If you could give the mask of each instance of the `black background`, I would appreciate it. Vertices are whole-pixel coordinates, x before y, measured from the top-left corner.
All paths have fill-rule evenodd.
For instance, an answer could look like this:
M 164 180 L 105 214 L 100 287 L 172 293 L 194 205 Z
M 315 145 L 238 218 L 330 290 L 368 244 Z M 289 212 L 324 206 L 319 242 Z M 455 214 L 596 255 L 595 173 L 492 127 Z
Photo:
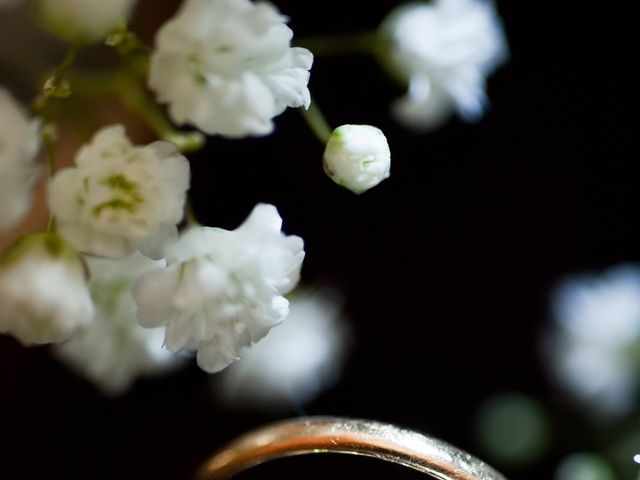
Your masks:
M 284 230 L 306 240 L 304 283 L 334 282 L 347 294 L 346 308 L 355 332 L 355 344 L 341 382 L 307 407 L 306 413 L 343 415 L 388 421 L 438 436 L 478 454 L 470 423 L 481 400 L 504 390 L 534 394 L 552 407 L 559 452 L 538 466 L 518 471 L 503 470 L 512 479 L 550 478 L 559 454 L 600 447 L 603 439 L 581 434 L 580 416 L 571 416 L 548 384 L 538 354 L 538 335 L 548 321 L 548 295 L 555 282 L 569 272 L 601 269 L 616 262 L 639 260 L 637 138 L 639 38 L 631 2 L 520 2 L 498 1 L 511 47 L 511 61 L 488 81 L 491 110 L 479 124 L 470 126 L 454 120 L 437 132 L 419 136 L 402 129 L 388 116 L 388 105 L 403 92 L 366 56 L 315 58 L 310 87 L 331 124 L 362 123 L 378 125 L 387 135 L 393 153 L 392 178 L 360 197 L 334 185 L 321 171 L 322 148 L 295 110 L 278 117 L 276 133 L 266 138 L 238 141 L 212 139 L 204 152 L 192 156 L 193 202 L 198 218 L 205 224 L 235 229 L 257 201 L 275 203 L 284 219 Z M 140 381 L 128 396 L 109 400 L 50 358 L 45 348 L 25 349 L 10 338 L 0 338 L 0 444 L 0 478 L 188 479 L 207 455 L 235 436 L 274 417 L 227 411 L 212 398 L 206 375 L 195 367 L 158 381 Z M 374 29 L 395 2 L 303 1 L 277 1 L 298 37 Z M 406 470 L 362 459 L 314 457 L 288 460 L 261 467 L 243 478 L 419 478 Z

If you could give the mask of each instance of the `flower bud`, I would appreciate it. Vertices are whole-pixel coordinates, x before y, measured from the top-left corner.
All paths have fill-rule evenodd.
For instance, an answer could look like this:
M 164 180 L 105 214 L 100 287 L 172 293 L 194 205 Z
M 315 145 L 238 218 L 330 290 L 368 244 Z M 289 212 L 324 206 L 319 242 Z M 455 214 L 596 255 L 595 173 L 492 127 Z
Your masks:
M 390 150 L 385 136 L 381 130 L 375 127 L 367 125 L 342 125 L 333 131 L 327 144 L 324 155 L 324 168 L 326 173 L 338 184 L 347 188 L 355 193 L 359 194 L 375 186 L 390 175 Z
M 109 33 L 121 23 L 126 21 L 134 6 L 136 0 L 39 0 L 37 4 L 37 13 L 42 24 L 52 34 L 69 42 L 92 43 L 104 40 Z
M 8 333 L 13 335 L 26 345 L 59 342 L 66 340 L 80 327 L 89 323 L 94 316 L 94 307 L 87 284 L 86 271 L 82 258 L 57 235 L 49 233 L 43 233 L 25 237 L 19 241 L 0 258 L 0 333 Z

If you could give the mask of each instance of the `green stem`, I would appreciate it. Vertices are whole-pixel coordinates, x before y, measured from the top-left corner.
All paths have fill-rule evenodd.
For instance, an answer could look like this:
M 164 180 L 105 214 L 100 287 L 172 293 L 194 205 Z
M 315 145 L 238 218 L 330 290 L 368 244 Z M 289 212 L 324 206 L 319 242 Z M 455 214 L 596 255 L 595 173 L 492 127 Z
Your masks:
M 41 133 L 41 137 L 47 153 L 48 165 L 48 172 L 49 182 L 53 177 L 57 169 L 55 152 L 56 140 L 56 125 L 57 109 L 51 107 L 51 99 L 67 98 L 72 92 L 66 78 L 69 70 L 73 64 L 81 47 L 81 44 L 70 44 L 62 60 L 56 69 L 53 75 L 46 80 L 40 92 L 34 101 L 31 106 L 31 110 L 34 115 L 40 117 L 44 123 Z M 48 233 L 56 230 L 56 219 L 50 211 L 47 229 Z
M 43 118 L 54 116 L 49 110 L 51 98 L 66 98 L 71 94 L 71 90 L 66 78 L 68 71 L 73 64 L 82 45 L 74 43 L 70 44 L 61 62 L 56 69 L 53 75 L 46 80 L 39 94 L 34 101 L 31 107 L 32 113 Z
M 106 45 L 116 49 L 119 55 L 125 57 L 139 54 L 148 55 L 151 50 L 136 34 L 128 29 L 126 24 L 123 24 L 114 29 L 108 36 L 105 42 Z
M 382 46 L 383 41 L 380 35 L 376 32 L 362 32 L 358 33 L 341 34 L 307 37 L 295 40 L 295 45 L 309 49 L 314 55 L 323 56 L 328 56 L 354 54 L 369 54 L 378 55 Z
M 62 61 L 57 68 L 53 76 L 45 85 L 45 90 L 46 92 L 48 82 L 50 83 L 49 87 L 53 93 L 62 83 L 69 69 L 74 62 L 80 49 L 80 44 L 74 44 L 69 45 L 69 46 Z
M 198 131 L 181 131 L 175 128 L 165 115 L 161 108 L 153 101 L 148 92 L 139 81 L 136 73 L 128 69 L 123 69 L 116 72 L 105 74 L 79 74 L 73 77 L 75 91 L 78 95 L 89 97 L 97 95 L 111 95 L 118 98 L 123 105 L 138 115 L 160 139 L 173 143 L 182 153 L 188 153 L 196 151 L 202 148 L 205 142 L 205 137 Z
M 199 150 L 204 146 L 205 138 L 200 132 L 194 131 L 183 132 L 176 129 L 166 117 L 161 109 L 150 97 L 146 89 L 139 84 L 136 79 L 129 75 L 120 75 L 120 82 L 115 92 L 126 106 L 139 115 L 158 137 L 174 144 L 182 153 L 189 153 Z
M 306 121 L 311 130 L 321 143 L 326 144 L 330 138 L 332 130 L 324 115 L 323 115 L 316 102 L 312 99 L 311 103 L 308 109 L 300 108 L 298 110 Z
M 48 171 L 48 175 L 51 179 L 55 173 L 56 169 L 55 146 L 55 133 L 52 125 L 48 125 L 43 128 L 42 135 L 42 140 L 46 150 L 47 155 Z

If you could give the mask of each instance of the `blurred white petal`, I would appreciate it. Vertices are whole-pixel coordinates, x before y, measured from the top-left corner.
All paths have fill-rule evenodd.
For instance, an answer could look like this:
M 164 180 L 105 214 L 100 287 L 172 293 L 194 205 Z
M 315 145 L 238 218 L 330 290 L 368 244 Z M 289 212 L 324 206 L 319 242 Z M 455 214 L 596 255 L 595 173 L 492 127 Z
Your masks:
M 340 314 L 341 302 L 335 292 L 321 291 L 313 293 L 305 293 L 292 299 L 288 318 L 272 330 L 262 341 L 242 351 L 242 359 L 213 379 L 212 389 L 231 406 L 241 406 L 259 410 L 280 410 L 303 404 L 311 400 L 322 391 L 332 386 L 340 375 L 350 337 L 349 328 Z

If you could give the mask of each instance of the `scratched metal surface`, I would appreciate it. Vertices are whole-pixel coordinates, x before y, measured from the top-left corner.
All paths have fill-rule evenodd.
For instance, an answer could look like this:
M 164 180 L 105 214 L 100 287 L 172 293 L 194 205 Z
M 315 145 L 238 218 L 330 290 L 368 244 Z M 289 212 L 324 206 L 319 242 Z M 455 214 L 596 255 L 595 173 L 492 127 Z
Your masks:
M 443 480 L 507 480 L 502 475 L 483 462 L 469 454 L 445 442 L 413 431 L 374 421 L 331 417 L 311 417 L 280 422 L 267 426 L 244 435 L 224 448 L 207 461 L 197 476 L 198 480 L 214 480 L 230 478 L 235 474 L 249 468 L 271 460 L 288 456 L 324 453 L 338 453 L 369 456 L 405 466 Z

